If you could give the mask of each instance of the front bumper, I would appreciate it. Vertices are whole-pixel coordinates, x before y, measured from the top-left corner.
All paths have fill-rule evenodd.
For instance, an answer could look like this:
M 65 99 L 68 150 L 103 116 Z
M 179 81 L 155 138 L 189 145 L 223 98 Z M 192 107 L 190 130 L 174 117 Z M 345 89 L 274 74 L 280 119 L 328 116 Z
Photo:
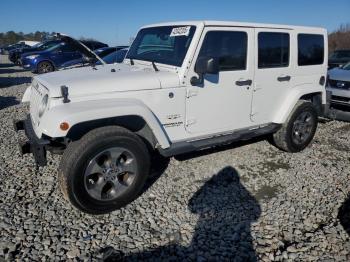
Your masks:
M 19 151 L 21 155 L 32 153 L 35 161 L 35 163 L 39 166 L 43 166 L 47 165 L 47 156 L 46 158 L 47 147 L 50 143 L 50 141 L 46 139 L 40 138 L 37 137 L 33 129 L 31 120 L 29 116 L 24 120 L 20 120 L 14 121 L 14 128 L 16 132 L 21 131 L 19 130 L 24 130 L 27 140 L 25 141 L 20 141 L 19 144 Z
M 34 61 L 30 59 L 25 58 L 21 58 L 20 60 L 20 64 L 21 64 L 23 68 L 31 71 L 35 71 L 36 69 L 36 65 L 35 61 Z
M 333 93 L 332 91 L 328 89 L 326 92 L 326 104 L 324 110 L 324 117 L 329 118 L 334 120 L 338 120 L 343 121 L 350 122 L 350 110 L 348 111 L 346 111 L 334 108 L 333 106 L 335 105 L 333 98 L 332 100 Z

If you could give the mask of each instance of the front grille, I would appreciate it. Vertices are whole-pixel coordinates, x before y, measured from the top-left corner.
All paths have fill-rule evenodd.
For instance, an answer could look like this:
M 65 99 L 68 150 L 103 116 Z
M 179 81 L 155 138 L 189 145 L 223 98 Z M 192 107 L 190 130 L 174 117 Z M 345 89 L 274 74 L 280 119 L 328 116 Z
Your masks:
M 350 81 L 344 81 L 329 79 L 329 85 L 334 88 L 345 89 L 350 89 Z
M 334 102 L 345 103 L 347 103 L 345 104 L 350 103 L 350 98 L 339 96 L 332 95 L 331 97 L 331 101 Z
M 37 126 L 39 123 L 39 117 L 38 117 L 40 105 L 43 97 L 48 93 L 47 89 L 37 82 L 35 81 L 32 82 L 31 91 L 30 106 L 30 110 L 31 118 L 33 122 L 33 126 Z

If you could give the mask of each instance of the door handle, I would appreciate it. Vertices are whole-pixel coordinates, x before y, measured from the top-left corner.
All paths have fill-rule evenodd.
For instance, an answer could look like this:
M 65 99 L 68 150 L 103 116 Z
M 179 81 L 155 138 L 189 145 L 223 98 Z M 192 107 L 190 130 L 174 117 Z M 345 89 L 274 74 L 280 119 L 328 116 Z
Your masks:
M 280 76 L 276 79 L 281 82 L 286 81 L 290 81 L 291 77 L 292 76 L 287 75 L 285 76 Z
M 252 80 L 248 79 L 250 80 L 239 80 L 234 83 L 238 86 L 248 86 L 252 85 Z

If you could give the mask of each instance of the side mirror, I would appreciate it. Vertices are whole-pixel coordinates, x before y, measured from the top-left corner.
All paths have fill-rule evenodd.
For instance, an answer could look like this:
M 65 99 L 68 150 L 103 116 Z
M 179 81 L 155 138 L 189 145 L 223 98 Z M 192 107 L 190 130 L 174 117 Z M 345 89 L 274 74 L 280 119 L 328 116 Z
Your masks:
M 219 72 L 219 59 L 217 58 L 200 57 L 199 59 L 198 57 L 195 67 L 195 71 L 199 76 L 199 78 L 195 77 L 195 76 L 191 78 L 191 84 L 194 85 L 198 85 L 203 83 L 203 79 L 205 74 L 218 74 Z

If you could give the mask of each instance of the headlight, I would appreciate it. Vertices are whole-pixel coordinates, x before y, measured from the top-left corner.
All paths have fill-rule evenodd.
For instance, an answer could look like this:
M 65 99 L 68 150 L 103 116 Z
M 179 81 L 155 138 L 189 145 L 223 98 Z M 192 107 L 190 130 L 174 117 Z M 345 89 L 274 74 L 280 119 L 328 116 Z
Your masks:
M 46 94 L 43 98 L 40 105 L 39 110 L 39 117 L 43 117 L 41 116 L 44 114 L 48 104 L 48 95 Z
M 30 59 L 34 59 L 40 55 L 31 55 L 26 57 L 26 58 Z

